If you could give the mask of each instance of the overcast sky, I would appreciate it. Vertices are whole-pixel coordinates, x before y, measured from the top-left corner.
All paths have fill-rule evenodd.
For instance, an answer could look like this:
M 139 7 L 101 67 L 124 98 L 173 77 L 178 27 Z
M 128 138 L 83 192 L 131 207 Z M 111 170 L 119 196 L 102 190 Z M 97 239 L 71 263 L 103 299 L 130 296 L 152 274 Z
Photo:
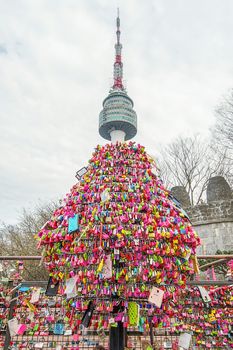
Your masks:
M 33 208 L 38 201 L 62 198 L 75 182 L 75 172 L 87 163 L 96 144 L 106 143 L 98 134 L 98 116 L 102 106 L 103 99 L 107 96 L 111 82 L 114 54 L 116 7 L 120 6 L 123 51 L 124 75 L 129 96 L 133 99 L 138 117 L 138 133 L 134 140 L 145 145 L 149 154 L 156 154 L 159 147 L 179 135 L 190 135 L 198 132 L 206 136 L 214 120 L 214 108 L 233 85 L 233 0 L 124 0 L 120 1 L 102 0 L 0 0 L 0 116 L 1 122 L 0 147 L 0 220 L 9 223 L 16 223 L 23 208 Z

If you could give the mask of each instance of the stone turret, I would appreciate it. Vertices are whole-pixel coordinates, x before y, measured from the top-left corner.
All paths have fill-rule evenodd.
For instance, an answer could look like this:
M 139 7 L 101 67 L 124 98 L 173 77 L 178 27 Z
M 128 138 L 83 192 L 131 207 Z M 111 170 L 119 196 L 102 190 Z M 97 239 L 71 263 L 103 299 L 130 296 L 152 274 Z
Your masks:
M 171 192 L 174 196 L 180 203 L 182 207 L 189 207 L 191 205 L 189 196 L 185 188 L 186 187 L 180 186 L 175 186 L 171 188 Z
M 207 195 L 207 202 L 210 203 L 216 201 L 231 199 L 232 197 L 232 191 L 229 185 L 223 176 L 216 176 L 209 179 L 209 183 L 208 183 L 206 195 Z

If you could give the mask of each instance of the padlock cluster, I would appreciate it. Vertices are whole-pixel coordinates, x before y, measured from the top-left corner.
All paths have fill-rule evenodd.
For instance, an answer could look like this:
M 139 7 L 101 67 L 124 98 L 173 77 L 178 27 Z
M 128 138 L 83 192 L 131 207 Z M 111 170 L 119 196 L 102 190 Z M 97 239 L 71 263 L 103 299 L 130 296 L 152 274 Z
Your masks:
M 16 303 L 14 308 L 13 319 L 9 322 L 12 338 L 12 350 L 16 345 L 20 348 L 29 348 L 27 344 L 44 344 L 44 348 L 53 348 L 52 343 L 69 343 L 69 348 L 76 348 L 85 349 L 85 341 L 90 343 L 94 341 L 100 344 L 108 344 L 109 329 L 119 322 L 123 322 L 123 326 L 127 328 L 129 333 L 135 331 L 142 335 L 149 337 L 151 324 L 153 328 L 155 345 L 157 340 L 156 335 L 162 334 L 167 335 L 172 339 L 176 339 L 185 334 L 192 334 L 192 345 L 199 349 L 220 349 L 233 346 L 232 338 L 233 302 L 233 286 L 227 286 L 218 288 L 190 287 L 182 289 L 178 286 L 167 286 L 159 287 L 164 291 L 162 303 L 160 308 L 145 301 L 135 299 L 130 301 L 104 299 L 94 299 L 91 311 L 92 315 L 88 322 L 88 332 L 83 335 L 81 327 L 84 315 L 90 308 L 88 300 L 67 300 L 61 295 L 47 297 L 45 289 L 34 287 L 27 287 L 21 286 L 16 293 Z M 171 349 L 164 337 L 164 348 Z
M 199 239 L 193 228 L 186 214 L 164 186 L 158 176 L 158 171 L 153 160 L 145 151 L 143 146 L 131 143 L 108 144 L 102 147 L 98 145 L 88 165 L 87 171 L 78 184 L 74 186 L 64 200 L 64 205 L 55 211 L 51 219 L 38 234 L 40 246 L 44 248 L 43 253 L 45 264 L 54 280 L 62 281 L 75 276 L 77 287 L 77 297 L 88 298 L 97 297 L 148 298 L 152 284 L 173 284 L 185 286 L 186 278 L 194 273 L 194 260 L 196 248 L 199 244 Z

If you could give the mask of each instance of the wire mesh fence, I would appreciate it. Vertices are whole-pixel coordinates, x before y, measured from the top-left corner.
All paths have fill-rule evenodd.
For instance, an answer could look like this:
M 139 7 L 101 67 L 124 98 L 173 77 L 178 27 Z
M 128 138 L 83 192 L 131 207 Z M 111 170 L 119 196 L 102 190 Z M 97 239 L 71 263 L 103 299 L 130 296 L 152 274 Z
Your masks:
M 109 349 L 109 332 L 106 332 L 100 336 L 97 332 L 90 331 L 86 334 L 78 337 L 61 335 L 35 336 L 16 336 L 11 339 L 11 343 L 9 349 L 13 350 L 26 349 L 36 349 L 75 350 L 84 350 Z M 138 332 L 128 331 L 127 334 L 127 343 L 124 349 L 129 350 L 145 350 L 149 349 L 158 350 L 163 350 L 167 349 L 176 350 L 181 349 L 178 345 L 179 334 L 174 335 L 169 332 L 169 330 L 164 329 L 159 332 L 154 330 L 153 334 L 153 346 L 149 348 L 149 344 L 151 344 L 151 338 L 149 334 L 139 334 Z M 203 340 L 203 344 L 197 344 L 194 336 L 189 348 L 193 350 L 216 349 L 233 349 L 233 344 L 232 346 L 220 344 L 217 343 L 214 345 Z M 4 349 L 4 347 L 0 347 L 0 349 Z
M 22 349 L 50 349 L 63 350 L 67 349 L 74 350 L 91 350 L 98 349 L 98 346 L 102 346 L 106 350 L 109 348 L 109 333 L 107 332 L 103 335 L 100 336 L 97 332 L 89 332 L 75 341 L 73 336 L 67 336 L 63 335 L 55 336 L 57 335 L 39 336 L 19 336 L 13 337 L 11 343 L 10 348 L 11 350 Z M 127 334 L 127 344 L 124 349 L 139 350 L 145 350 L 151 342 L 149 334 L 139 334 L 136 332 L 132 332 L 128 331 Z M 177 345 L 178 343 L 178 336 L 170 335 L 160 335 L 156 333 L 153 334 L 154 339 L 154 350 L 167 349 L 178 349 Z

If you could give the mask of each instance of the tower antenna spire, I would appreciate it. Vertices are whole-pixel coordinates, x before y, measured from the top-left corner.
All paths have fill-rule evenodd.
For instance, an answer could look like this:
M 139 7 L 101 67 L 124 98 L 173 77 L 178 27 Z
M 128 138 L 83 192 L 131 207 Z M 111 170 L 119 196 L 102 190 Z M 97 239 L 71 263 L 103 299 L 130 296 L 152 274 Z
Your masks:
M 119 6 L 117 9 L 117 18 L 116 22 L 117 30 L 116 35 L 117 33 L 117 44 L 121 43 L 120 42 L 120 19 L 119 10 Z
M 121 35 L 120 27 L 120 23 L 119 8 L 117 8 L 116 28 L 117 29 L 116 31 L 117 41 L 115 45 L 115 53 L 114 72 L 114 80 L 113 89 L 114 89 L 124 90 L 123 81 L 122 83 L 123 75 L 123 64 L 121 59 L 121 55 L 122 45 L 120 42 L 120 33 Z

